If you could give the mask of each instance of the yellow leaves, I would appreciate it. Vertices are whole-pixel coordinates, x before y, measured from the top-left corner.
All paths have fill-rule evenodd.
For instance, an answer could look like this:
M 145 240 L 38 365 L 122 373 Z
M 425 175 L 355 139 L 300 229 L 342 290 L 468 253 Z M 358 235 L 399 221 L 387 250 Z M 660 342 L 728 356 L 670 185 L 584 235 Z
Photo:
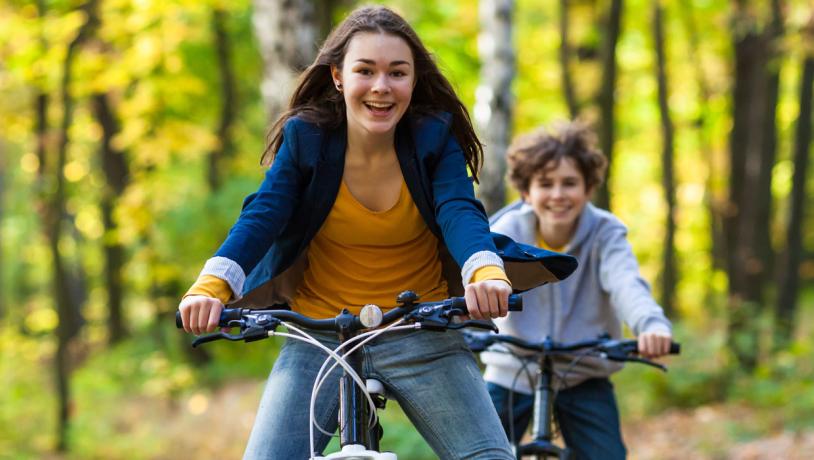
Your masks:
M 102 223 L 95 208 L 89 207 L 83 207 L 77 214 L 75 222 L 78 230 L 86 237 L 89 239 L 94 240 L 102 237 L 104 230 Z
M 46 333 L 52 331 L 57 327 L 59 321 L 56 311 L 50 308 L 39 308 L 34 310 L 26 316 L 24 321 L 27 329 L 34 333 Z
M 88 165 L 83 161 L 78 160 L 74 160 L 67 163 L 64 168 L 64 175 L 66 179 L 70 182 L 77 182 L 85 178 L 89 171 Z
M 40 165 L 40 162 L 38 158 L 35 154 L 31 152 L 26 152 L 20 159 L 20 167 L 25 173 L 32 174 L 36 173 Z

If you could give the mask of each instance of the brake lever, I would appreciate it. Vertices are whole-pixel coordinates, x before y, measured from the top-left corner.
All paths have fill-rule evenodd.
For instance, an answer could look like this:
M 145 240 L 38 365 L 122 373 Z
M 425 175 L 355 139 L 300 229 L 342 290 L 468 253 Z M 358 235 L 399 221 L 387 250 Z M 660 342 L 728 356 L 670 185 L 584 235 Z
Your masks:
M 659 369 L 665 372 L 669 371 L 665 365 L 664 365 L 648 359 L 639 357 L 629 357 L 625 360 L 630 361 L 637 362 L 651 366 Z
M 648 359 L 637 356 L 630 356 L 616 350 L 604 351 L 599 353 L 600 357 L 613 361 L 622 362 L 636 362 L 648 365 L 659 369 L 665 372 L 669 371 L 665 365 L 664 365 Z
M 220 340 L 239 341 L 244 339 L 244 334 L 238 334 L 232 335 L 221 331 L 221 332 L 206 335 L 198 337 L 192 342 L 192 347 L 195 348 L 200 345 L 210 342 Z
M 471 327 L 481 329 L 489 330 L 496 333 L 498 332 L 498 327 L 492 323 L 487 321 L 477 320 L 468 320 L 458 323 L 450 323 L 447 329 L 453 329 L 455 330 L 467 327 Z

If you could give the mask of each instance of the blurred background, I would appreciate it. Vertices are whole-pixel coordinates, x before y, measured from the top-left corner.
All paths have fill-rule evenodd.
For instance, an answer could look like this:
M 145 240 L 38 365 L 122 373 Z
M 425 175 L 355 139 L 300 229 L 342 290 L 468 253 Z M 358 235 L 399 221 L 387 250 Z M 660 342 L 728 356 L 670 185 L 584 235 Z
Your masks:
M 177 332 L 172 317 L 178 301 L 237 217 L 243 196 L 255 190 L 264 173 L 259 161 L 269 124 L 286 104 L 296 73 L 310 63 L 329 29 L 358 4 L 350 0 L 1 0 L 0 9 L 0 458 L 109 459 L 240 458 L 261 392 L 279 343 L 213 344 L 203 351 L 189 348 L 190 336 Z M 595 125 L 601 147 L 611 161 L 608 184 L 595 198 L 629 225 L 629 238 L 657 298 L 674 321 L 683 354 L 668 361 L 669 374 L 631 365 L 614 378 L 631 458 L 808 458 L 814 447 L 814 221 L 810 164 L 814 67 L 814 4 L 807 0 L 735 1 L 713 0 L 386 0 L 412 23 L 472 113 L 486 147 L 487 161 L 478 193 L 491 212 L 517 197 L 505 181 L 504 151 L 511 137 L 552 121 L 578 117 Z M 386 413 L 384 445 L 408 460 L 435 457 L 391 402 Z

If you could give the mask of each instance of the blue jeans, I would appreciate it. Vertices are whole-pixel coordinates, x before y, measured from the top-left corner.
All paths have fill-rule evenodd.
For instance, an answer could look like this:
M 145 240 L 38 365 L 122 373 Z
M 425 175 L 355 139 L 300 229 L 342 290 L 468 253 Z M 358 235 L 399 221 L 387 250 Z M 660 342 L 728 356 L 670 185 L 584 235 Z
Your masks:
M 590 379 L 575 386 L 558 392 L 554 402 L 554 412 L 566 445 L 570 449 L 577 460 L 606 459 L 610 460 L 626 458 L 626 449 L 623 442 L 619 422 L 619 414 L 611 382 L 606 378 Z M 512 415 L 514 420 L 514 443 L 519 442 L 531 420 L 533 412 L 533 396 L 519 393 L 513 393 Z M 510 432 L 508 406 L 510 389 L 488 382 L 488 390 L 508 437 Z
M 441 459 L 515 459 L 488 394 L 475 359 L 458 332 L 409 331 L 405 332 L 389 332 L 368 343 L 363 352 L 363 377 L 377 379 L 383 383 L 389 395 L 394 397 L 416 428 Z M 269 377 L 243 459 L 301 460 L 309 458 L 309 405 L 312 386 L 316 375 L 326 356 L 320 349 L 289 338 L 284 345 Z M 331 432 L 337 429 L 339 367 L 323 385 L 316 402 L 316 418 L 321 426 Z M 316 430 L 316 451 L 322 452 L 330 438 Z M 320 333 L 316 338 L 332 349 L 338 345 L 336 338 Z

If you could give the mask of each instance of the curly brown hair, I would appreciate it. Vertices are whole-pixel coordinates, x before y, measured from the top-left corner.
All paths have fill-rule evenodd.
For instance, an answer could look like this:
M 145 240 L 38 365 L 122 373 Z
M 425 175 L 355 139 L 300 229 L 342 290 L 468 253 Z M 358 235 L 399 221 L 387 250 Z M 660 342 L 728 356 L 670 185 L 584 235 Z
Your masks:
M 509 179 L 517 190 L 523 193 L 528 191 L 535 176 L 557 167 L 563 158 L 572 159 L 585 180 L 586 190 L 591 190 L 603 182 L 607 165 L 607 158 L 596 146 L 595 136 L 587 125 L 578 121 L 556 122 L 549 128 L 539 128 L 529 133 L 519 136 L 513 141 L 508 150 Z

